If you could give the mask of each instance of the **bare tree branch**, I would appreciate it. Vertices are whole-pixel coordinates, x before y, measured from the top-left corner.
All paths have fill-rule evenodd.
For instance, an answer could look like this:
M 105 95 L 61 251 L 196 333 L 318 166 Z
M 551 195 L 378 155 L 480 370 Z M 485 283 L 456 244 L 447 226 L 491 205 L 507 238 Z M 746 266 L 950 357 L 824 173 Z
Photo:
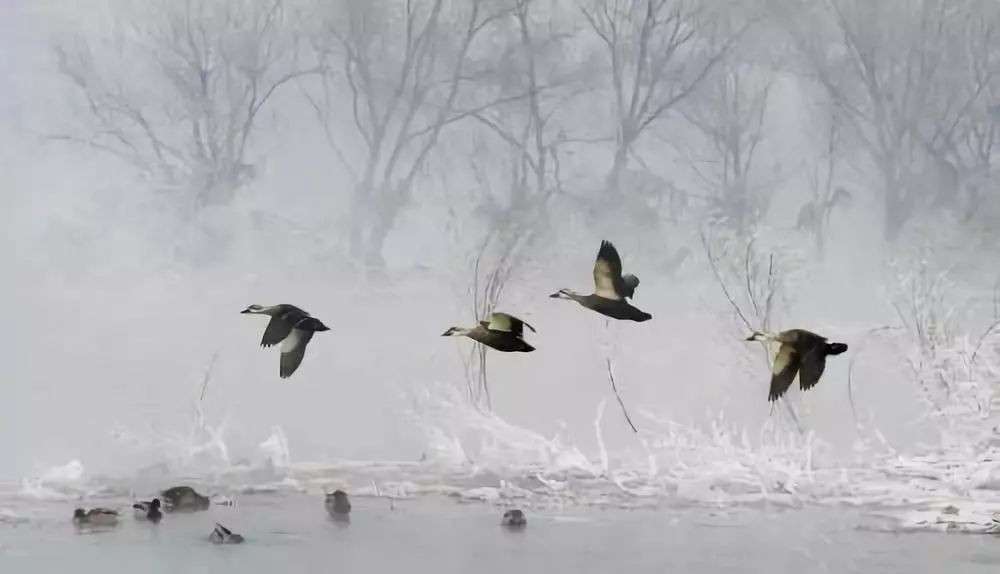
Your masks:
M 613 372 L 612 363 L 610 358 L 606 358 L 607 371 L 610 383 L 613 391 L 620 406 L 626 421 L 635 433 L 639 433 L 631 419 L 628 413 L 624 403 L 617 389 Z

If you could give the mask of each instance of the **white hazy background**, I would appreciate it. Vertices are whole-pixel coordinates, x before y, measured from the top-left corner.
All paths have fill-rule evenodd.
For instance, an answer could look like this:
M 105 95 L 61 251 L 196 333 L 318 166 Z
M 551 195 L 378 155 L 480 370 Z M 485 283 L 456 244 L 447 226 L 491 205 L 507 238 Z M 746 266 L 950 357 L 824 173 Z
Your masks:
M 942 348 L 965 354 L 979 342 L 977 377 L 991 397 L 1000 338 L 984 334 L 997 317 L 1000 199 L 991 162 L 1000 94 L 1000 9 L 990 2 L 890 1 L 869 8 L 867 2 L 665 2 L 661 19 L 678 12 L 694 36 L 665 67 L 654 105 L 691 86 L 619 152 L 633 124 L 619 120 L 607 47 L 587 19 L 607 4 L 636 26 L 623 41 L 623 59 L 634 58 L 646 1 L 413 2 L 419 24 L 439 5 L 441 24 L 426 36 L 441 56 L 423 72 L 432 88 L 421 105 L 407 86 L 399 106 L 413 105 L 420 126 L 439 118 L 471 5 L 496 16 L 473 40 L 459 90 L 444 126 L 406 191 L 358 184 L 368 157 L 352 111 L 348 71 L 360 78 L 360 63 L 344 64 L 346 44 L 371 50 L 376 106 L 388 105 L 401 60 L 405 3 L 215 0 L 168 2 L 17 0 L 0 3 L 0 186 L 2 195 L 5 326 L 0 335 L 0 479 L 14 479 L 79 458 L 91 472 L 124 473 L 155 462 L 159 453 L 132 438 L 187 433 L 209 364 L 212 376 L 202 405 L 207 419 L 222 423 L 233 458 L 249 452 L 277 425 L 285 431 L 293 460 L 419 459 L 429 444 L 416 422 L 419 395 L 452 387 L 465 396 L 469 341 L 439 337 L 448 326 L 472 324 L 474 264 L 487 235 L 496 234 L 480 264 L 490 270 L 505 245 L 517 245 L 499 307 L 534 324 L 536 353 L 488 356 L 493 411 L 509 423 L 575 443 L 587 456 L 597 456 L 593 424 L 598 403 L 608 400 L 604 437 L 613 455 L 636 446 L 611 396 L 604 360 L 611 356 L 622 395 L 642 429 L 645 411 L 697 428 L 720 416 L 753 436 L 784 413 L 767 404 L 768 368 L 713 276 L 700 235 L 715 247 L 723 278 L 744 310 L 750 309 L 742 269 L 747 242 L 780 270 L 771 328 L 805 327 L 851 345 L 848 354 L 831 358 L 822 383 L 807 394 L 788 393 L 802 425 L 841 454 L 860 438 L 846 388 L 850 362 L 856 411 L 899 450 L 936 444 L 947 425 L 931 415 L 947 410 L 964 375 L 942 362 Z M 302 73 L 279 87 L 256 116 L 243 157 L 199 164 L 192 159 L 191 127 L 204 112 L 179 95 L 165 64 L 173 52 L 150 37 L 192 18 L 214 51 L 211 68 L 233 65 L 231 98 L 241 98 L 239 56 L 255 61 L 258 38 L 238 21 L 224 29 L 218 13 L 276 13 L 265 40 L 290 51 L 277 74 Z M 546 297 L 561 287 L 590 290 L 592 261 L 602 239 L 612 240 L 641 282 L 635 304 L 655 316 L 649 323 L 613 323 L 576 305 Z M 238 314 L 248 303 L 301 305 L 333 328 L 314 337 L 301 369 L 287 382 L 277 378 L 277 352 L 257 347 L 265 320 Z M 152 130 L 187 158 L 167 177 L 121 102 L 142 111 Z M 803 205 L 830 200 L 836 187 L 851 194 L 831 207 L 826 226 L 802 219 Z M 85 71 L 104 125 L 58 57 L 60 48 Z M 871 64 L 881 82 L 876 97 L 853 71 L 855 61 Z M 739 130 L 738 171 L 717 132 Z M 835 174 L 825 186 L 830 122 L 836 123 Z M 321 103 L 324 78 L 330 90 L 326 133 L 310 100 Z M 894 138 L 895 158 L 878 155 L 877 137 Z M 218 109 L 240 110 L 246 101 L 213 96 Z M 920 54 L 941 56 L 902 81 Z M 127 151 L 132 143 L 143 149 L 130 162 L 99 146 Z M 367 237 L 392 211 L 382 244 Z M 858 46 L 845 46 L 841 25 L 857 33 Z M 545 124 L 533 123 L 532 92 Z M 990 429 L 988 400 L 977 415 Z M 691 253 L 678 266 L 672 258 L 684 247 Z M 408 149 L 400 161 L 412 166 L 417 152 Z M 891 191 L 910 198 L 893 204 Z

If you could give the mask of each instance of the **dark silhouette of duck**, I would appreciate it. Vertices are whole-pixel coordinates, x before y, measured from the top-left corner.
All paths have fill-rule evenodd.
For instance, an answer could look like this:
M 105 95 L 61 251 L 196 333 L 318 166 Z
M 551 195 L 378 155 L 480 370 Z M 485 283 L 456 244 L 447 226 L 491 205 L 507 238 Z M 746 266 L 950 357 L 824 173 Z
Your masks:
M 209 536 L 209 540 L 213 543 L 218 544 L 238 544 L 243 543 L 245 539 L 242 535 L 232 532 L 231 530 L 216 522 L 215 528 Z
M 512 528 L 521 528 L 527 525 L 526 517 L 523 511 L 519 509 L 512 509 L 505 512 L 502 517 L 501 525 Z
M 165 504 L 167 512 L 182 511 L 191 511 L 208 510 L 210 503 L 209 498 L 198 493 L 192 488 L 188 486 L 176 486 L 160 492 Z
M 161 520 L 163 515 L 161 511 L 161 501 L 157 498 L 155 498 L 150 501 L 140 501 L 133 504 L 133 508 L 137 518 L 144 518 L 152 522 L 156 523 Z
M 588 295 L 583 295 L 569 289 L 561 289 L 549 297 L 572 300 L 587 308 L 609 317 L 621 320 L 629 320 L 639 322 L 650 320 L 653 316 L 642 311 L 630 304 L 626 299 L 632 298 L 639 283 L 639 279 L 635 275 L 629 274 L 622 275 L 622 261 L 613 244 L 605 240 L 601 244 L 595 263 L 593 271 L 595 286 L 595 293 Z
M 76 508 L 74 512 L 73 523 L 78 526 L 117 526 L 119 515 L 117 511 L 104 508 L 94 508 L 86 511 L 82 508 Z
M 768 400 L 775 401 L 784 395 L 798 374 L 801 390 L 806 391 L 817 384 L 825 369 L 826 357 L 844 353 L 849 347 L 843 343 L 829 343 L 827 339 L 815 333 L 801 329 L 791 329 L 774 334 L 758 331 L 751 334 L 746 341 L 779 342 L 780 346 L 773 363 L 772 374 Z
M 327 511 L 331 517 L 337 520 L 349 520 L 349 515 L 351 511 L 351 505 L 347 493 L 338 489 L 331 493 L 327 493 L 325 499 L 324 504 Z
M 330 330 L 320 320 L 313 317 L 307 312 L 293 305 L 287 304 L 282 304 L 271 306 L 263 306 L 254 304 L 248 307 L 240 313 L 247 314 L 261 314 L 270 316 L 270 320 L 266 328 L 261 341 L 261 347 L 268 347 L 281 343 L 281 354 L 279 374 L 281 378 L 288 378 L 293 374 L 302 362 L 306 347 L 313 336 L 315 332 Z
M 488 321 L 481 321 L 479 325 L 472 328 L 452 327 L 445 331 L 441 336 L 465 336 L 491 348 L 504 352 L 531 352 L 536 349 L 523 339 L 524 326 L 527 326 L 532 332 L 536 332 L 533 327 L 520 319 L 506 313 L 494 312 L 490 316 Z

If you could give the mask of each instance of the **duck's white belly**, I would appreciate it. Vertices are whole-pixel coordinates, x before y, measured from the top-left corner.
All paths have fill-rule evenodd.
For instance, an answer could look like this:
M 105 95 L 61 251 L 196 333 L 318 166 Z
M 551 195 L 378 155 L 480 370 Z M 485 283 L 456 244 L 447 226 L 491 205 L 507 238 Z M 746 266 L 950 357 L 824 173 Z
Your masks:
M 301 338 L 301 331 L 298 329 L 292 329 L 290 333 L 281 343 L 281 352 L 286 353 L 297 347 Z

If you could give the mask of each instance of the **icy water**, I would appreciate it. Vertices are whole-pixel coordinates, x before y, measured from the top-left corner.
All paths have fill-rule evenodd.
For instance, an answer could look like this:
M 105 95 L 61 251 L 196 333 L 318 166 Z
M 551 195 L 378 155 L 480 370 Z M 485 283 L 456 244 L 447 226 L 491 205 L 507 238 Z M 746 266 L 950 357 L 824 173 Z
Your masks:
M 320 496 L 295 493 L 243 495 L 235 507 L 213 506 L 208 512 L 167 515 L 158 526 L 135 519 L 125 511 L 118 527 L 105 531 L 79 531 L 69 522 L 74 502 L 45 502 L 17 512 L 32 517 L 25 522 L 7 518 L 0 526 L 0 572 L 236 572 L 249 573 L 300 572 L 389 572 L 482 573 L 536 572 L 557 573 L 604 572 L 873 572 L 888 573 L 947 572 L 957 573 L 996 572 L 1000 567 L 1000 537 L 924 532 L 904 533 L 884 530 L 877 519 L 863 509 L 813 508 L 786 509 L 763 507 L 717 510 L 663 507 L 635 510 L 585 508 L 528 511 L 529 525 L 522 531 L 510 531 L 498 525 L 502 509 L 485 503 L 461 503 L 447 496 L 427 496 L 391 502 L 384 498 L 354 497 L 351 523 L 345 525 L 328 519 Z M 247 543 L 237 546 L 215 546 L 206 540 L 216 520 L 247 536 Z M 104 505 L 128 508 L 126 499 L 101 501 Z

